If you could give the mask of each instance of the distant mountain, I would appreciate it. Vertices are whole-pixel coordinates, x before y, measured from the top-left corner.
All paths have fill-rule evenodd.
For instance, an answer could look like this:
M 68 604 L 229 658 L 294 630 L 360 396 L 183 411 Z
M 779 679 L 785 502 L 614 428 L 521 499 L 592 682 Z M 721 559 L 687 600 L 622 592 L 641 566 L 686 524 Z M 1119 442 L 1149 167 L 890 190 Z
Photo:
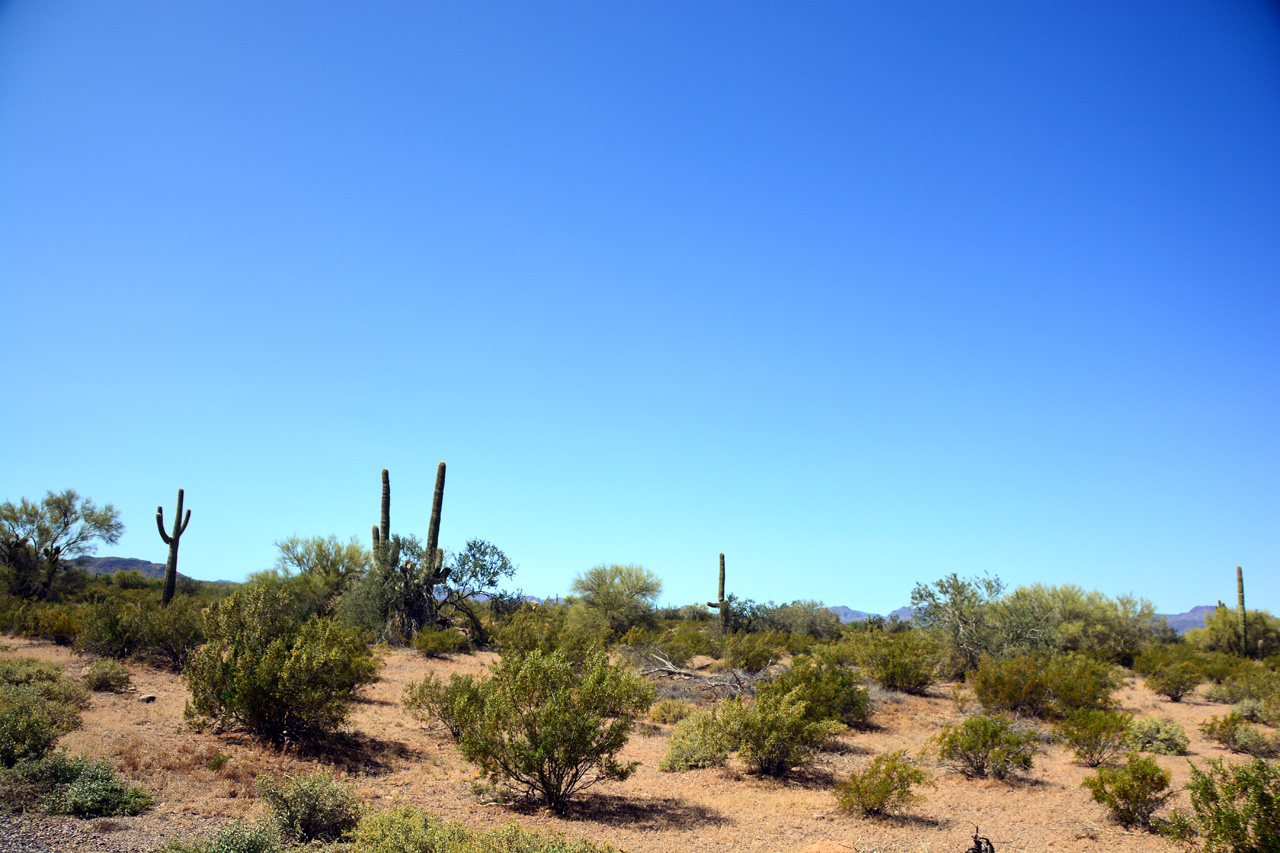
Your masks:
M 1184 613 L 1164 615 L 1168 625 L 1176 630 L 1179 636 L 1194 628 L 1205 628 L 1205 617 L 1216 609 L 1214 606 L 1197 606 Z
M 912 612 L 911 607 L 901 607 L 892 611 L 888 617 L 880 617 L 880 614 L 870 613 L 852 609 L 846 606 L 831 606 L 827 608 L 838 616 L 843 624 L 855 621 L 865 621 L 868 617 L 879 618 L 890 618 L 895 616 L 902 621 L 910 620 Z
M 89 557 L 80 565 L 84 570 L 93 574 L 113 574 L 119 571 L 137 571 L 146 577 L 153 578 L 163 578 L 165 565 L 134 558 L 110 557 Z

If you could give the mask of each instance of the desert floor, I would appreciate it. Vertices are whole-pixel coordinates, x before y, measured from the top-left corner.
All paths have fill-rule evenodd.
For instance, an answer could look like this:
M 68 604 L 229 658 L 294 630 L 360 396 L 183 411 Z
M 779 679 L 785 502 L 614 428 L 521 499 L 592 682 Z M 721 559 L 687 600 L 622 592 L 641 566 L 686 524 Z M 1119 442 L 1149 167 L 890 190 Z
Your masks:
M 288 774 L 324 766 L 357 785 L 362 799 L 373 809 L 404 802 L 475 827 L 496 827 L 511 822 L 609 842 L 632 853 L 671 853 L 675 851 L 806 851 L 906 851 L 961 853 L 970 846 L 975 823 L 998 851 L 1173 851 L 1177 848 L 1153 834 L 1119 828 L 1079 785 L 1088 773 L 1062 745 L 1045 745 L 1029 782 L 972 781 L 920 762 L 934 771 L 938 786 L 920 791 L 928 798 L 900 819 L 868 819 L 837 811 L 831 788 L 878 753 L 905 748 L 913 757 L 942 725 L 962 719 L 948 685 L 935 686 L 927 697 L 908 697 L 874 690 L 874 729 L 846 734 L 808 770 L 784 781 L 752 776 L 740 766 L 675 774 L 657 771 L 672 727 L 660 725 L 633 736 L 621 758 L 641 764 L 627 782 L 598 784 L 581 795 L 569 816 L 559 818 L 545 810 L 497 805 L 442 728 L 423 726 L 403 712 L 399 699 L 406 683 L 427 673 L 479 672 L 496 658 L 488 653 L 430 662 L 409 650 L 387 653 L 381 681 L 367 689 L 353 713 L 348 741 L 308 754 L 267 750 L 240 736 L 197 733 L 185 727 L 182 714 L 187 695 L 178 675 L 131 664 L 133 690 L 125 694 L 94 694 L 81 728 L 62 739 L 67 751 L 114 759 L 124 775 L 153 794 L 155 806 L 140 817 L 90 820 L 25 816 L 0 822 L 0 835 L 29 831 L 53 851 L 150 851 L 170 836 L 207 832 L 225 821 L 257 815 L 254 780 L 259 773 Z M 1138 678 L 1119 693 L 1122 707 L 1139 715 L 1166 715 L 1183 724 L 1192 740 L 1189 757 L 1157 756 L 1180 789 L 1189 776 L 1189 764 L 1228 754 L 1198 733 L 1197 724 L 1228 708 L 1192 697 L 1173 704 L 1147 690 Z M 89 661 L 52 644 L 5 638 L 3 655 L 36 657 L 63 663 L 74 678 Z M 218 754 L 230 757 L 215 773 L 205 764 Z M 155 702 L 140 703 L 141 695 L 155 695 Z M 1184 792 L 1173 803 L 1186 806 Z

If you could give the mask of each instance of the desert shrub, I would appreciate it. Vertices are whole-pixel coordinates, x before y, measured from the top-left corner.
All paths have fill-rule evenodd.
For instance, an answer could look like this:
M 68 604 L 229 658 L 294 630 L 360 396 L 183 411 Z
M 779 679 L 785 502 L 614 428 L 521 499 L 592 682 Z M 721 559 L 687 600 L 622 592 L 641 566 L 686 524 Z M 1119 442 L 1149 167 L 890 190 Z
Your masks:
M 1146 678 L 1146 686 L 1154 692 L 1167 698 L 1173 702 L 1179 702 L 1183 696 L 1193 692 L 1198 685 L 1204 681 L 1203 673 L 1193 664 L 1188 662 L 1170 663 L 1158 669 Z
M 80 630 L 84 607 L 66 604 L 53 604 L 40 609 L 37 613 L 32 633 L 36 637 L 50 640 L 61 646 L 74 645 Z
M 1243 716 L 1233 712 L 1220 719 L 1216 716 L 1198 726 L 1200 731 L 1208 737 L 1231 751 L 1260 758 L 1272 758 L 1280 753 L 1280 739 L 1268 737 L 1257 728 L 1249 724 Z
M 433 626 L 426 626 L 414 635 L 411 643 L 414 649 L 424 656 L 430 658 L 442 657 L 455 654 L 465 654 L 474 650 L 469 638 L 459 630 L 455 628 L 440 629 Z
M 1175 810 L 1170 818 L 1171 834 L 1209 853 L 1262 853 L 1280 849 L 1280 769 L 1275 764 L 1256 758 L 1244 765 L 1226 765 L 1221 758 L 1208 760 L 1206 772 L 1191 764 L 1191 777 L 1186 787 L 1189 793 L 1192 811 Z
M 430 672 L 421 682 L 409 682 L 406 686 L 402 698 L 402 703 L 409 714 L 421 722 L 437 721 L 443 724 L 455 741 L 459 740 L 465 727 L 479 710 L 481 701 L 480 693 L 474 675 L 451 674 L 447 684 Z
M 1263 701 L 1273 700 L 1280 695 L 1280 674 L 1269 669 L 1258 661 L 1245 661 L 1240 664 L 1233 673 L 1220 684 L 1211 685 L 1205 692 L 1205 697 L 1213 701 L 1231 704 L 1247 699 Z
M 151 804 L 151 797 L 140 789 L 128 785 L 118 778 L 114 769 L 107 761 L 89 761 L 82 757 L 70 757 L 60 751 L 40 758 L 22 761 L 7 769 L 0 770 L 0 804 L 9 809 L 19 811 L 36 811 L 85 817 L 100 817 L 134 815 L 141 813 Z
M 675 699 L 667 699 L 658 703 L 650 710 L 649 719 L 654 722 L 666 724 L 675 724 L 689 716 L 694 712 L 694 708 L 689 702 Z
M 627 779 L 637 766 L 618 764 L 617 755 L 627 741 L 635 719 L 652 705 L 653 686 L 623 666 L 611 664 L 602 650 L 588 652 L 579 668 L 562 652 L 503 655 L 489 679 L 479 683 L 480 708 L 464 727 L 459 745 L 464 756 L 482 769 L 490 778 L 509 784 L 526 796 L 536 797 L 557 812 L 563 812 L 573 794 L 603 779 Z
M 1185 755 L 1189 744 L 1189 739 L 1184 728 L 1175 721 L 1165 717 L 1147 717 L 1134 720 L 1123 742 L 1126 749 L 1165 755 Z
M 761 671 L 781 660 L 786 651 L 785 637 L 774 632 L 764 633 L 752 633 L 740 632 L 725 639 L 722 651 L 722 658 L 716 665 L 716 669 L 735 669 L 753 673 Z
M 444 822 L 435 816 L 408 806 L 400 806 L 371 816 L 362 821 L 355 834 L 351 847 L 352 853 L 518 853 L 619 853 L 616 848 L 604 843 L 582 839 L 571 841 L 558 834 L 526 830 L 513 823 L 504 828 L 490 831 L 475 830 L 459 824 Z
M 1089 767 L 1095 767 L 1108 762 L 1123 751 L 1123 741 L 1132 723 L 1132 715 L 1125 712 L 1081 709 L 1072 713 L 1057 727 L 1057 734 L 1075 753 L 1079 761 Z
M 797 600 L 787 604 L 778 605 L 771 602 L 759 606 L 756 611 L 756 619 L 760 630 L 789 634 L 798 637 L 828 640 L 838 638 L 842 632 L 842 625 L 838 616 L 818 601 L 806 600 Z
M 806 716 L 811 721 L 834 720 L 850 726 L 865 724 L 870 716 L 870 697 L 866 690 L 861 687 L 857 675 L 850 670 L 817 662 L 810 658 L 801 658 L 787 671 L 758 689 L 760 693 L 776 692 L 787 693 L 796 688 L 800 688 L 800 697 L 806 704 Z
M 1082 787 L 1089 789 L 1094 800 L 1107 807 L 1115 819 L 1126 826 L 1138 825 L 1150 829 L 1152 816 L 1174 793 L 1169 789 L 1172 776 L 1170 772 L 1160 767 L 1152 758 L 1131 754 L 1126 763 L 1118 768 L 1099 768 L 1096 775 L 1087 777 L 1082 782 Z
M 684 666 L 696 655 L 712 655 L 713 645 L 710 635 L 693 623 L 686 623 L 677 626 L 675 630 L 663 633 L 654 639 L 654 646 L 678 666 Z
M 295 844 L 308 844 L 312 842 L 336 842 L 354 830 L 362 816 L 354 786 L 341 784 L 323 769 L 312 773 L 295 775 L 282 781 L 266 775 L 257 778 L 258 793 L 266 806 L 272 823 L 282 839 Z
M 115 586 L 121 589 L 131 590 L 144 589 L 148 588 L 148 580 L 142 573 L 136 570 L 122 570 L 115 572 L 112 576 L 112 580 Z
M 284 849 L 274 828 L 268 824 L 249 824 L 242 821 L 236 821 L 222 827 L 213 835 L 184 842 L 175 838 L 159 849 L 156 853 L 279 853 Z
M 526 604 L 504 625 L 495 633 L 495 644 L 503 654 L 521 654 L 538 651 L 548 654 L 559 650 L 574 666 L 579 666 L 592 653 L 603 649 L 609 633 L 607 628 L 588 629 L 568 624 L 569 608 L 563 605 L 547 604 Z
M 25 685 L 46 682 L 57 682 L 62 676 L 64 671 L 62 666 L 53 662 L 30 658 L 0 658 L 0 684 Z
M 85 678 L 85 686 L 93 692 L 108 692 L 119 693 L 127 690 L 130 685 L 130 676 L 128 668 L 116 660 L 108 659 L 98 659 L 91 664 Z
M 183 596 L 172 600 L 168 606 L 161 609 L 141 611 L 141 644 L 134 656 L 150 663 L 176 672 L 184 669 L 196 652 L 206 641 L 204 626 L 204 606 L 199 600 Z
M 332 731 L 347 718 L 356 689 L 376 679 L 377 664 L 356 631 L 326 619 L 313 619 L 300 625 L 290 617 L 291 601 L 283 590 L 248 586 L 208 609 L 205 630 L 209 639 L 182 673 L 191 695 L 185 715 L 195 723 L 235 723 L 261 739 L 276 744 Z
M 935 682 L 938 662 L 937 647 L 921 631 L 909 631 L 897 634 L 879 632 L 859 635 L 855 641 L 859 663 L 864 666 L 872 679 L 884 689 L 920 695 Z
M 1119 685 L 1119 679 L 1109 665 L 1079 654 L 1056 656 L 1047 660 L 1031 656 L 1019 656 L 1006 659 L 984 657 L 969 675 L 969 685 L 987 713 L 1002 711 L 1044 718 L 1061 718 L 1079 709 L 1104 709 L 1112 705 L 1111 694 Z
M 959 725 L 947 725 L 933 740 L 937 744 L 939 761 L 945 766 L 969 778 L 991 776 L 1000 780 L 1031 771 L 1036 748 L 1035 732 L 1020 729 L 1008 719 L 988 716 L 972 716 Z
M 143 643 L 143 627 L 142 608 L 138 604 L 117 598 L 110 598 L 90 607 L 84 617 L 76 645 L 81 653 L 116 659 L 127 659 L 140 649 Z
M 810 763 L 818 749 L 844 728 L 843 724 L 830 720 L 812 721 L 807 714 L 807 704 L 801 697 L 802 689 L 797 687 L 788 692 L 761 692 L 751 704 L 736 696 L 723 704 L 722 722 L 731 742 L 737 749 L 741 760 L 765 775 L 782 776 L 795 768 Z
M 50 702 L 32 690 L 9 685 L 0 686 L 0 767 L 11 767 L 20 762 L 41 758 L 48 754 L 62 735 L 79 725 L 78 714 L 75 720 L 75 725 L 71 725 L 66 714 L 61 712 Z
M 1244 699 L 1234 705 L 1232 711 L 1250 722 L 1263 723 L 1276 727 L 1280 727 L 1280 695 L 1270 700 L 1261 700 L 1249 698 Z
M 668 751 L 659 764 L 659 770 L 665 772 L 677 772 L 694 769 L 723 766 L 726 762 L 732 746 L 729 736 L 714 709 L 695 712 L 677 723 L 668 744 Z
M 847 782 L 836 786 L 835 793 L 839 807 L 846 811 L 856 811 L 866 815 L 879 815 L 900 810 L 925 798 L 912 792 L 913 787 L 919 785 L 935 786 L 933 780 L 924 772 L 905 759 L 905 749 L 879 755 L 862 771 L 854 773 Z

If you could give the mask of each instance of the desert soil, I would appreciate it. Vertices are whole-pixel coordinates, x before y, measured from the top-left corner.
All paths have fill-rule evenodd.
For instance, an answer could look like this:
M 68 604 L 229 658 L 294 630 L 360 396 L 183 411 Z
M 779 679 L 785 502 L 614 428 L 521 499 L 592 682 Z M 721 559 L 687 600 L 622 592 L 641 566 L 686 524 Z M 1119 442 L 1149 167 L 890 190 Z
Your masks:
M 288 774 L 323 767 L 357 785 L 362 800 L 373 809 L 404 802 L 477 828 L 494 828 L 510 822 L 608 842 L 632 853 L 673 853 L 677 851 L 745 851 L 823 853 L 850 851 L 915 851 L 919 853 L 961 853 L 970 846 L 975 824 L 999 851 L 1173 851 L 1177 848 L 1157 836 L 1116 826 L 1080 785 L 1090 770 L 1074 763 L 1072 754 L 1062 745 L 1044 745 L 1030 782 L 967 780 L 921 760 L 936 775 L 937 787 L 920 790 L 928 798 L 900 818 L 869 819 L 837 811 L 831 788 L 879 753 L 905 748 L 913 757 L 942 726 L 962 719 L 949 685 L 935 686 L 927 697 L 912 697 L 873 691 L 875 729 L 843 735 L 810 769 L 783 781 L 750 775 L 741 765 L 682 773 L 658 772 L 672 727 L 654 726 L 632 738 L 621 758 L 641 764 L 629 781 L 602 783 L 580 795 L 571 813 L 561 818 L 541 809 L 498 804 L 442 728 L 422 725 L 404 713 L 399 700 L 405 684 L 428 673 L 480 672 L 496 659 L 488 653 L 430 662 L 408 650 L 387 653 L 381 681 L 366 689 L 352 716 L 348 742 L 311 753 L 273 751 L 240 736 L 193 732 L 184 725 L 185 690 L 178 675 L 130 664 L 133 690 L 121 695 L 97 693 L 83 714 L 83 727 L 62 739 L 67 751 L 113 759 L 125 777 L 152 793 L 156 805 L 140 817 L 91 820 L 0 815 L 0 850 L 97 851 L 151 851 L 169 837 L 205 833 L 230 820 L 257 816 L 254 780 L 259 773 Z M 1191 739 L 1190 756 L 1156 756 L 1180 788 L 1188 780 L 1190 763 L 1228 754 L 1198 733 L 1198 724 L 1228 709 L 1193 697 L 1172 704 L 1133 680 L 1118 694 L 1123 708 L 1141 716 L 1166 715 L 1183 725 Z M 6 638 L 4 655 L 37 657 L 62 663 L 74 678 L 89 661 L 53 644 Z M 217 756 L 229 757 L 215 772 L 206 765 Z M 1185 807 L 1186 795 L 1181 791 L 1173 802 Z M 155 702 L 140 703 L 141 695 L 155 695 Z

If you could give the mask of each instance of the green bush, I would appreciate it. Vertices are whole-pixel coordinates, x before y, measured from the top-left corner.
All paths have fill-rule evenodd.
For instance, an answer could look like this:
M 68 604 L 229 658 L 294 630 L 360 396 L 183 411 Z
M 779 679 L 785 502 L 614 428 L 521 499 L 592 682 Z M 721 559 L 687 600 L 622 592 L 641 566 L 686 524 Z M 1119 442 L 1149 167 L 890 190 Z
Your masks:
M 1205 697 L 1213 701 L 1232 704 L 1248 699 L 1263 701 L 1274 701 L 1276 696 L 1280 696 L 1280 673 L 1271 670 L 1258 661 L 1243 661 L 1233 673 L 1220 684 L 1211 685 L 1205 692 Z
M 1194 664 L 1187 662 L 1178 662 L 1161 667 L 1146 678 L 1146 686 L 1152 691 L 1164 696 L 1173 702 L 1179 702 L 1183 696 L 1193 692 L 1204 680 L 1203 674 Z
M 788 692 L 761 692 L 751 704 L 739 697 L 730 698 L 723 706 L 722 723 L 731 743 L 738 751 L 740 760 L 766 775 L 781 777 L 793 769 L 810 763 L 818 749 L 844 728 L 843 724 L 830 720 L 813 721 L 807 714 L 807 703 L 801 698 L 802 689 L 797 687 Z
M 725 639 L 721 659 L 714 668 L 722 670 L 731 669 L 741 670 L 751 673 L 759 672 L 780 661 L 786 652 L 785 637 L 776 633 L 752 633 L 740 632 Z
M 117 598 L 110 598 L 90 607 L 86 613 L 76 645 L 81 653 L 116 659 L 126 659 L 132 657 L 143 645 L 143 625 L 142 608 L 138 604 Z
M 1249 698 L 1244 699 L 1234 705 L 1232 711 L 1250 722 L 1263 723 L 1275 727 L 1280 727 L 1280 695 L 1270 700 L 1261 700 Z
M 572 795 L 602 779 L 626 779 L 637 766 L 618 764 L 617 755 L 627 741 L 635 719 L 652 705 L 654 687 L 625 667 L 611 664 L 601 650 L 587 652 L 579 668 L 563 652 L 504 655 L 488 679 L 479 683 L 480 709 L 464 728 L 459 745 L 464 756 L 477 765 L 491 778 L 511 785 L 525 795 L 539 799 L 556 812 L 564 812 Z
M 992 776 L 998 780 L 1028 773 L 1032 768 L 1036 744 L 1035 732 L 1019 729 L 1012 721 L 1001 717 L 973 716 L 958 725 L 948 725 L 933 739 L 937 745 L 939 762 L 969 778 Z
M 905 750 L 878 755 L 863 771 L 852 774 L 848 782 L 836 786 L 835 792 L 839 808 L 846 811 L 856 811 L 868 816 L 879 815 L 901 810 L 914 803 L 923 801 L 924 797 L 914 794 L 912 788 L 918 785 L 935 786 L 933 780 L 924 772 L 905 759 Z
M 470 653 L 474 650 L 470 639 L 457 628 L 440 629 L 433 626 L 424 626 L 412 639 L 412 647 L 425 657 L 432 658 L 444 657 L 449 655 Z
M 253 825 L 240 821 L 236 821 L 223 827 L 210 837 L 198 838 L 183 842 L 175 838 L 159 849 L 156 853 L 280 853 L 283 849 L 280 840 L 273 827 L 268 824 Z
M 1165 755 L 1185 755 L 1189 744 L 1189 739 L 1184 728 L 1175 721 L 1164 717 L 1147 717 L 1135 720 L 1131 725 L 1128 733 L 1125 737 L 1123 743 L 1126 749 Z
M 59 664 L 34 658 L 0 658 L 0 684 L 25 685 L 55 682 L 62 678 L 64 670 Z
M 1000 712 L 1029 715 L 1042 718 L 1062 718 L 1076 710 L 1087 709 L 1106 709 L 1112 705 L 1112 693 L 1120 684 L 1120 679 L 1109 665 L 1079 654 L 1055 656 L 1047 660 L 1031 656 L 1020 656 L 1004 659 L 985 657 L 969 675 L 969 685 L 987 713 Z
M 1191 777 L 1186 787 L 1190 796 L 1192 811 L 1175 810 L 1170 819 L 1170 834 L 1209 853 L 1261 853 L 1280 849 L 1280 767 L 1258 758 L 1243 765 L 1225 765 L 1222 759 L 1210 759 L 1205 772 L 1191 764 Z
M 130 674 L 128 668 L 116 660 L 108 659 L 98 659 L 91 664 L 85 678 L 85 686 L 92 691 L 120 693 L 128 689 L 130 685 Z
M 801 699 L 806 703 L 806 714 L 809 721 L 834 720 L 850 726 L 865 725 L 870 715 L 870 696 L 860 685 L 858 676 L 852 670 L 803 657 L 796 660 L 793 667 L 759 688 L 760 693 L 787 693 L 799 687 Z
M 668 699 L 660 702 L 650 710 L 649 719 L 654 722 L 666 724 L 675 724 L 689 716 L 694 712 L 694 707 L 688 702 L 682 700 Z
M 1273 758 L 1280 753 L 1280 739 L 1268 737 L 1255 727 L 1249 724 L 1242 715 L 1232 712 L 1220 720 L 1216 715 L 1198 727 L 1207 737 L 1234 752 L 1253 756 L 1259 758 Z
M 198 724 L 237 724 L 255 736 L 275 745 L 334 731 L 346 719 L 357 688 L 376 679 L 378 665 L 357 632 L 327 619 L 313 619 L 300 625 L 291 617 L 292 602 L 285 591 L 262 586 L 245 588 L 208 609 L 205 631 L 209 639 L 184 671 L 183 678 L 192 695 L 185 712 L 188 719 Z
M 480 709 L 481 699 L 475 676 L 452 674 L 447 684 L 429 672 L 421 682 L 409 682 L 406 686 L 402 698 L 402 703 L 409 714 L 424 724 L 434 720 L 441 722 L 455 741 L 459 740 L 464 728 Z
M 144 792 L 121 781 L 107 761 L 92 762 L 82 757 L 70 757 L 59 751 L 40 758 L 22 761 L 7 769 L 0 770 L 0 804 L 13 811 L 33 811 L 89 817 L 138 815 L 151 804 L 151 797 Z
M 557 834 L 525 830 L 513 823 L 502 829 L 488 831 L 474 830 L 459 824 L 445 822 L 434 816 L 408 806 L 401 806 L 372 815 L 362 822 L 354 835 L 350 853 L 621 853 L 610 845 L 583 839 L 571 841 Z
M 140 572 L 136 570 L 122 570 L 116 572 L 112 575 L 112 579 L 115 586 L 121 589 L 132 590 L 145 589 L 149 586 L 147 578 Z
M 872 679 L 884 689 L 912 694 L 921 695 L 935 682 L 938 663 L 937 646 L 919 631 L 908 631 L 903 633 L 891 634 L 881 632 L 859 635 L 855 641 L 859 663 L 866 668 Z
M 1094 800 L 1107 807 L 1115 819 L 1126 826 L 1138 825 L 1150 829 L 1153 815 L 1175 793 L 1169 789 L 1172 776 L 1170 772 L 1160 767 L 1152 758 L 1131 754 L 1125 764 L 1116 768 L 1100 768 L 1095 776 L 1085 777 L 1081 786 L 1089 789 Z
M 715 709 L 695 712 L 678 722 L 669 741 L 667 753 L 659 764 L 659 770 L 665 772 L 678 772 L 694 769 L 724 766 L 732 747 L 731 741 Z
M 144 607 L 140 604 L 119 599 L 108 599 L 89 608 L 85 614 L 76 645 L 82 653 L 117 659 L 137 659 L 175 671 L 183 669 L 195 652 L 205 641 L 202 623 L 203 605 L 196 599 L 181 596 L 162 609 Z
M 296 844 L 308 844 L 312 842 L 336 842 L 353 831 L 359 822 L 361 813 L 354 786 L 340 784 L 326 771 L 318 770 L 312 773 L 296 775 L 281 781 L 269 776 L 259 776 L 257 780 L 258 794 L 267 807 L 271 822 L 283 840 Z
M 540 651 L 546 654 L 560 650 L 575 666 L 580 666 L 588 655 L 603 648 L 609 632 L 604 628 L 592 631 L 569 626 L 567 622 L 569 608 L 563 605 L 547 604 L 536 605 L 526 604 L 495 634 L 495 643 L 501 652 L 519 654 Z
M 1124 750 L 1123 742 L 1132 724 L 1132 715 L 1125 712 L 1081 709 L 1072 713 L 1057 727 L 1057 734 L 1075 753 L 1079 761 L 1089 767 L 1096 767 L 1112 760 Z

